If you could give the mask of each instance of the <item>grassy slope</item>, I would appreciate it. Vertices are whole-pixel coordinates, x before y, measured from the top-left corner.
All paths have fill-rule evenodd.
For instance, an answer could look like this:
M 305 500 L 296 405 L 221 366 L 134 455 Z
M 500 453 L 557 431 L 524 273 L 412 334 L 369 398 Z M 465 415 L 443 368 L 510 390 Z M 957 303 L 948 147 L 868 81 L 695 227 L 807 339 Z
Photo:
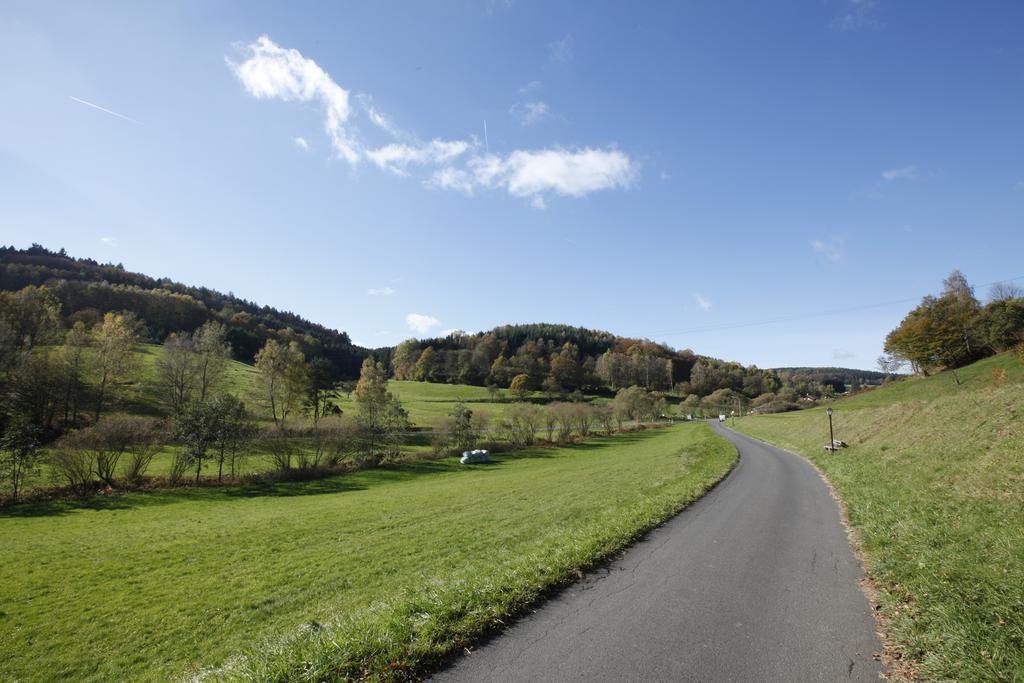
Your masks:
M 173 490 L 0 510 L 0 678 L 22 680 L 69 678 L 74 680 L 163 679 L 221 663 L 244 651 L 252 655 L 237 666 L 264 676 L 281 669 L 296 678 L 298 660 L 311 659 L 321 672 L 380 670 L 389 662 L 419 668 L 533 599 L 547 586 L 569 577 L 575 569 L 609 553 L 698 496 L 730 469 L 736 453 L 702 424 L 589 441 L 582 446 L 499 456 L 492 466 L 461 467 L 453 460 L 427 461 L 318 481 L 236 489 Z M 282 652 L 264 645 L 298 632 Z M 313 620 L 334 625 L 323 632 L 299 628 Z
M 835 436 L 850 443 L 849 448 L 830 456 L 821 447 L 828 439 L 827 419 L 822 408 L 780 415 L 742 418 L 737 429 L 808 456 L 824 470 L 845 502 L 867 557 L 868 571 L 883 588 L 884 610 L 892 620 L 893 634 L 918 663 L 921 673 L 928 679 L 990 680 L 1024 680 L 1024 362 L 1006 354 L 979 362 L 959 372 L 962 383 L 958 388 L 950 373 L 906 381 L 835 403 Z M 1006 384 L 997 387 L 992 371 L 1006 370 Z

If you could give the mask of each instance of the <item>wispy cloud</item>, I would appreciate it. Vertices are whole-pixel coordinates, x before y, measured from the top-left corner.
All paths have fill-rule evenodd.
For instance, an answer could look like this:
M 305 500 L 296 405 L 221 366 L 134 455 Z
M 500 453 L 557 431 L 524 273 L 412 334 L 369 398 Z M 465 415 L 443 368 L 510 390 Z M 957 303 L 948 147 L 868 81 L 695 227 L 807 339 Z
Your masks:
M 428 334 L 432 328 L 440 326 L 440 322 L 436 317 L 415 313 L 411 313 L 406 316 L 406 323 L 409 329 L 418 334 L 423 335 Z
M 381 169 L 399 176 L 409 176 L 418 170 L 425 186 L 473 195 L 476 189 L 502 189 L 513 196 L 527 199 L 533 207 L 544 208 L 548 194 L 578 198 L 597 191 L 630 187 L 638 172 L 637 164 L 626 154 L 614 148 L 557 148 L 532 150 L 517 149 L 501 154 L 484 150 L 475 135 L 465 140 L 446 140 L 435 138 L 425 142 L 398 127 L 392 119 L 378 109 L 369 94 L 352 95 L 315 62 L 294 49 L 283 48 L 264 35 L 253 42 L 238 47 L 246 58 L 238 64 L 226 57 L 227 64 L 249 94 L 258 98 L 317 103 L 323 108 L 325 129 L 336 155 L 354 165 L 365 159 Z M 357 132 L 355 116 L 364 116 L 372 124 L 392 137 L 394 142 L 375 147 L 367 146 Z M 533 101 L 524 104 L 521 109 L 524 124 L 534 123 L 550 113 L 545 102 Z M 552 45 L 553 53 L 563 60 L 571 57 L 572 37 L 567 36 Z M 523 88 L 539 87 L 539 82 L 532 82 Z
M 699 293 L 694 293 L 693 296 L 694 299 L 699 308 L 704 311 L 708 311 L 712 310 L 713 306 L 712 302 L 701 294 Z
M 910 180 L 916 180 L 920 178 L 920 170 L 915 164 L 903 167 L 890 169 L 882 171 L 881 178 L 885 181 Z
M 141 125 L 140 122 L 132 118 L 109 109 L 103 107 L 96 104 L 70 95 L 68 95 L 68 98 L 76 102 L 103 112 L 116 117 Z
M 856 358 L 856 354 L 844 348 L 835 348 L 832 353 L 833 359 L 840 361 L 846 361 L 851 359 Z
M 549 43 L 548 48 L 550 61 L 557 63 L 565 63 L 571 61 L 574 55 L 574 40 L 572 34 L 568 34 L 556 41 Z
M 1023 180 L 1016 182 L 1013 188 L 1015 190 L 1019 192 L 1024 192 L 1024 180 Z
M 661 172 L 659 176 L 662 181 L 668 181 L 672 179 L 672 177 L 669 173 L 665 171 L 661 171 Z
M 465 333 L 464 331 L 458 328 L 452 328 L 450 329 L 443 330 L 438 333 L 438 336 L 443 337 L 447 337 L 453 335 L 464 335 Z
M 367 290 L 368 295 L 375 296 L 391 296 L 395 294 L 396 290 L 390 287 L 383 287 L 381 288 L 371 288 Z
M 519 92 L 522 94 L 527 94 L 534 91 L 539 90 L 542 86 L 542 82 L 538 80 L 534 80 L 527 83 L 519 88 Z
M 275 98 L 287 101 L 316 102 L 323 107 L 325 115 L 325 129 L 337 154 L 351 163 L 357 163 L 360 157 L 360 146 L 345 126 L 351 113 L 348 91 L 341 87 L 314 61 L 305 57 L 297 50 L 281 48 L 264 34 L 254 42 L 241 47 L 247 58 L 239 65 L 226 58 L 228 65 L 249 93 L 256 98 Z
M 392 144 L 376 149 L 367 151 L 366 156 L 379 167 L 399 175 L 406 175 L 408 165 L 430 165 L 435 166 L 448 163 L 464 153 L 470 148 L 469 142 L 461 141 L 447 141 L 436 139 L 428 143 L 420 145 Z
M 510 108 L 510 113 L 518 117 L 522 126 L 527 126 L 535 124 L 549 116 L 550 112 L 549 106 L 544 101 L 537 101 L 533 102 L 517 103 Z
M 811 246 L 814 252 L 819 254 L 828 260 L 837 263 L 845 260 L 845 237 L 837 237 L 831 239 L 827 242 L 820 239 L 811 240 Z
M 117 246 L 117 238 L 106 236 L 108 237 L 101 237 L 100 242 L 108 246 Z
M 838 15 L 832 20 L 831 27 L 836 31 L 849 31 L 861 29 L 879 29 L 884 27 L 884 23 L 880 19 L 878 15 L 879 0 L 841 0 L 842 7 Z
M 294 137 L 294 144 L 300 149 L 307 151 L 311 148 L 308 143 L 303 137 Z

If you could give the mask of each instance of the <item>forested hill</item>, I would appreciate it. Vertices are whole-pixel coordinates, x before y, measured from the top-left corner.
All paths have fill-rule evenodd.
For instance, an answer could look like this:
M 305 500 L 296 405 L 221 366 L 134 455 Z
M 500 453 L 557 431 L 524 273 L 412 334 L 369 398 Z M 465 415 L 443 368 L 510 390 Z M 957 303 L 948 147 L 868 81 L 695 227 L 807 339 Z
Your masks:
M 783 367 L 774 369 L 783 379 L 794 385 L 805 383 L 829 385 L 838 392 L 869 386 L 878 386 L 884 383 L 885 379 L 892 376 L 882 372 L 847 368 L 831 367 Z
M 281 342 L 297 341 L 308 357 L 322 357 L 330 361 L 337 379 L 352 379 L 358 377 L 360 365 L 370 351 L 352 344 L 348 335 L 307 320 L 293 313 L 254 303 L 234 296 L 203 287 L 194 287 L 125 270 L 121 265 L 101 264 L 94 260 L 69 257 L 64 250 L 53 252 L 39 245 L 22 250 L 11 247 L 0 247 L 0 291 L 17 291 L 29 286 L 45 286 L 54 293 L 61 305 L 61 314 L 69 324 L 81 319 L 90 326 L 108 311 L 131 311 L 142 321 L 151 340 L 160 343 L 172 332 L 193 331 L 209 320 L 217 319 L 227 327 L 228 339 L 237 358 L 249 362 L 269 338 Z

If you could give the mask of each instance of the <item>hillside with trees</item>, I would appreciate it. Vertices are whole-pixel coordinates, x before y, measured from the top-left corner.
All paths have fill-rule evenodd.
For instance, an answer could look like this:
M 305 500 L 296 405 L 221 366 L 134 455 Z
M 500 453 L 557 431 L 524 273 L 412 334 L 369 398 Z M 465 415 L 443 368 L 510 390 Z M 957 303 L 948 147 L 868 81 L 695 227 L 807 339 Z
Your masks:
M 329 365 L 333 378 L 355 380 L 368 351 L 352 344 L 348 335 L 307 320 L 293 313 L 265 306 L 207 288 L 190 286 L 125 270 L 121 265 L 101 264 L 92 259 L 71 258 L 63 249 L 54 252 L 35 244 L 29 248 L 0 247 L 0 291 L 19 292 L 28 287 L 45 288 L 58 304 L 63 327 L 70 328 L 80 321 L 89 329 L 100 322 L 106 313 L 132 313 L 139 324 L 139 335 L 144 340 L 161 343 L 173 333 L 193 333 L 205 323 L 215 321 L 224 325 L 227 340 L 235 358 L 250 363 L 270 338 L 286 346 L 295 341 L 310 358 L 323 358 Z

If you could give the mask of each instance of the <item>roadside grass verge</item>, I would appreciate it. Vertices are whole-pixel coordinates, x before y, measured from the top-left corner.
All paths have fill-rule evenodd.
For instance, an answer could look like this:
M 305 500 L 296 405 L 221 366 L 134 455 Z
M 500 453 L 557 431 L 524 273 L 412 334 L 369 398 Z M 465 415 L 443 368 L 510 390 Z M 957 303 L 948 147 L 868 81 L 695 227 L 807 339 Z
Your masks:
M 204 672 L 212 678 L 327 679 L 366 676 L 396 679 L 429 670 L 446 655 L 489 630 L 583 568 L 618 549 L 700 496 L 733 466 L 736 452 L 704 425 L 687 425 L 598 439 L 566 448 L 533 450 L 497 456 L 492 465 L 462 467 L 453 459 L 423 461 L 309 482 L 159 491 L 0 510 L 0 678 L 18 680 L 164 680 Z
M 741 418 L 735 429 L 807 456 L 825 472 L 848 508 L 849 518 L 865 554 L 868 574 L 881 589 L 883 610 L 902 655 L 912 661 L 923 678 L 931 680 L 1024 681 L 1024 366 L 1010 355 L 984 360 L 960 371 L 959 387 L 948 373 L 924 379 L 914 379 L 834 403 L 836 437 L 851 445 L 831 456 L 821 448 L 828 440 L 828 423 L 823 408 L 779 415 Z M 1007 370 L 1007 380 L 995 381 L 993 370 Z

